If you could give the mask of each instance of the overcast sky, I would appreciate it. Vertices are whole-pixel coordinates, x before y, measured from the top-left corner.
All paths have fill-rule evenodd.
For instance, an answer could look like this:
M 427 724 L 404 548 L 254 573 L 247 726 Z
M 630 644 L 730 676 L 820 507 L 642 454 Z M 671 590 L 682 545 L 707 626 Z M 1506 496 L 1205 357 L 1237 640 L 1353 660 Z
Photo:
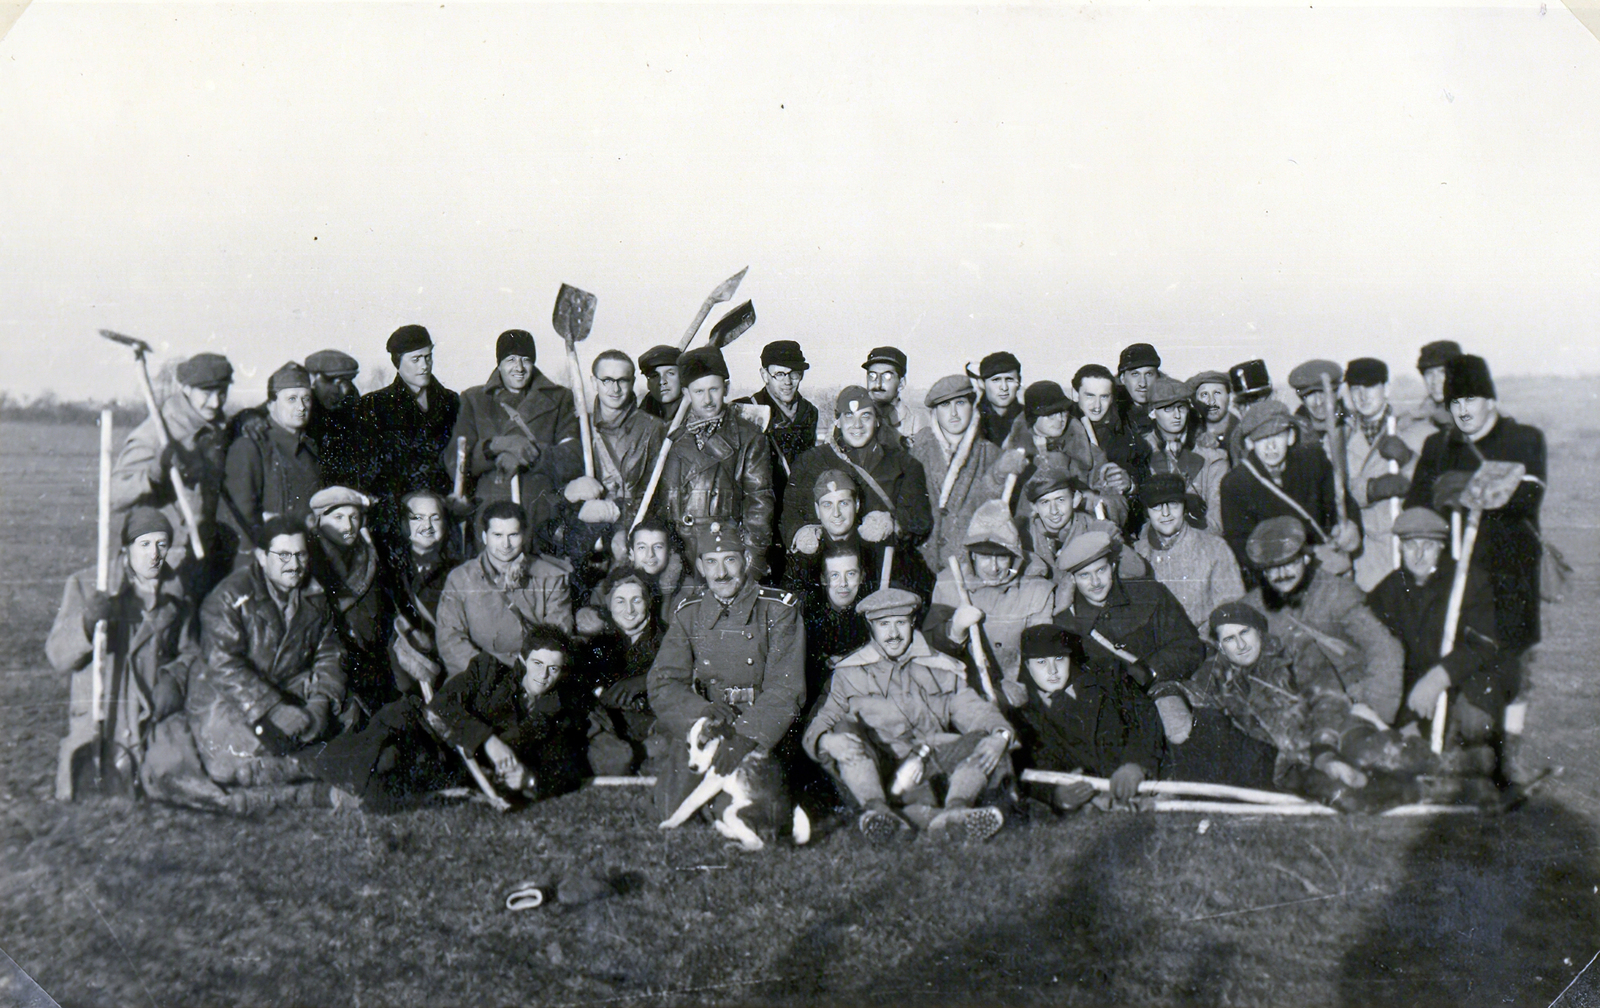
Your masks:
M 1017 352 L 1027 379 L 1059 378 L 1134 341 L 1152 341 L 1178 376 L 1263 355 L 1278 378 L 1303 358 L 1378 355 L 1408 373 L 1423 341 L 1456 337 L 1503 373 L 1600 373 L 1600 45 L 1563 6 L 1168 6 L 1002 7 L 85 4 L 39 0 L 0 44 L 0 385 L 12 393 L 133 397 L 126 356 L 94 335 L 103 326 L 149 339 L 166 358 L 216 349 L 240 368 L 239 397 L 257 396 L 272 368 L 328 345 L 387 366 L 382 343 L 395 326 L 418 321 L 434 332 L 440 378 L 456 389 L 484 380 L 499 330 L 529 328 L 551 373 L 564 376 L 549 316 L 562 281 L 599 295 L 594 333 L 583 354 L 676 340 L 709 290 L 742 266 L 761 321 L 728 356 L 747 385 L 764 341 L 797 338 L 814 364 L 813 386 L 853 381 L 870 345 L 902 345 L 919 386 L 995 348 Z

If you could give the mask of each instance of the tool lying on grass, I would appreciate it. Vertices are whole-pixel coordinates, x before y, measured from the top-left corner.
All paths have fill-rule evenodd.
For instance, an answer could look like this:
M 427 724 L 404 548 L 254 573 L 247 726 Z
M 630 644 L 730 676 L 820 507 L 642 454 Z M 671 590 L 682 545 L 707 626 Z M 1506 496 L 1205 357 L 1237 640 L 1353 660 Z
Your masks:
M 1139 786 L 1139 794 L 1148 795 L 1235 799 L 1230 801 L 1216 801 L 1157 798 L 1152 809 L 1159 812 L 1195 812 L 1250 815 L 1336 816 L 1344 814 L 1336 809 L 1290 794 L 1216 784 L 1176 781 L 1144 781 Z M 1032 769 L 1026 769 L 1020 776 L 1024 782 L 1058 785 L 1087 783 L 1100 792 L 1109 792 L 1111 783 L 1107 779 L 1080 774 Z M 1378 814 L 1395 817 L 1475 813 L 1483 810 L 1472 805 L 1410 804 L 1393 807 Z

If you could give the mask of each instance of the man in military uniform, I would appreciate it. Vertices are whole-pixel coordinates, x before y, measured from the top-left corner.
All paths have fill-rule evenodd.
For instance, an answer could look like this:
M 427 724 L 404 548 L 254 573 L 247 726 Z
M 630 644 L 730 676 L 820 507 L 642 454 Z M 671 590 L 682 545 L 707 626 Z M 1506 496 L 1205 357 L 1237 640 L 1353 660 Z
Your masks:
M 695 528 L 696 568 L 707 584 L 705 594 L 684 600 L 678 606 L 646 680 L 650 706 L 657 716 L 656 729 L 646 747 L 659 767 L 656 800 L 660 819 L 668 818 L 700 782 L 688 765 L 687 735 L 699 719 L 709 720 L 701 739 L 720 738 L 713 766 L 722 775 L 744 766 L 752 778 L 758 802 L 742 814 L 748 823 L 775 821 L 782 789 L 782 757 L 772 753 L 788 732 L 805 699 L 805 632 L 796 595 L 760 586 L 747 574 L 746 535 L 734 520 L 709 521 Z

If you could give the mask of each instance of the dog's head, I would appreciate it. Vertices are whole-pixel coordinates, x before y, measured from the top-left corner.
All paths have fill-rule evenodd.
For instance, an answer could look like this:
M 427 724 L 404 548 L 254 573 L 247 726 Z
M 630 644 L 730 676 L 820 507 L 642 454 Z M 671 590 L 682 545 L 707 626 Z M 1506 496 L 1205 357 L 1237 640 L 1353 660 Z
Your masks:
M 710 768 L 720 742 L 720 738 L 715 737 L 702 744 L 702 738 L 709 719 L 702 717 L 693 724 L 687 737 L 689 751 L 688 766 L 695 774 L 703 774 Z

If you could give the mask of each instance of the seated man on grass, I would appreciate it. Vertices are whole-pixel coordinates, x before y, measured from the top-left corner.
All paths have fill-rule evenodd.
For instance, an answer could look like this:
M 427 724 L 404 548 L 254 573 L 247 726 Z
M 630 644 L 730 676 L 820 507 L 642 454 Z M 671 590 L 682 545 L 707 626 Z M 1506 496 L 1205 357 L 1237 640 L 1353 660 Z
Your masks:
M 1126 675 L 1087 668 L 1080 641 L 1065 629 L 1047 624 L 1028 627 L 1021 638 L 1021 651 L 1027 682 L 1027 702 L 1014 711 L 1027 764 L 1036 769 L 1077 773 L 1110 778 L 1110 798 L 1123 802 L 1135 796 L 1142 781 L 1155 778 L 1164 744 L 1159 716 L 1153 703 Z M 1048 786 L 1050 804 L 1064 812 L 1080 808 L 1095 796 L 1094 788 L 1085 781 L 1072 784 Z
M 803 734 L 805 752 L 824 767 L 862 808 L 857 827 L 870 842 L 882 842 L 911 831 L 912 826 L 933 836 L 983 840 L 993 836 L 1005 822 L 1002 812 L 991 804 L 975 805 L 982 796 L 1001 793 L 1012 773 L 1007 753 L 1013 734 L 1000 710 L 965 684 L 965 668 L 954 659 L 934 651 L 914 628 L 913 614 L 921 602 L 914 593 L 892 588 L 875 591 L 857 605 L 869 623 L 873 641 L 837 663 L 826 697 Z

